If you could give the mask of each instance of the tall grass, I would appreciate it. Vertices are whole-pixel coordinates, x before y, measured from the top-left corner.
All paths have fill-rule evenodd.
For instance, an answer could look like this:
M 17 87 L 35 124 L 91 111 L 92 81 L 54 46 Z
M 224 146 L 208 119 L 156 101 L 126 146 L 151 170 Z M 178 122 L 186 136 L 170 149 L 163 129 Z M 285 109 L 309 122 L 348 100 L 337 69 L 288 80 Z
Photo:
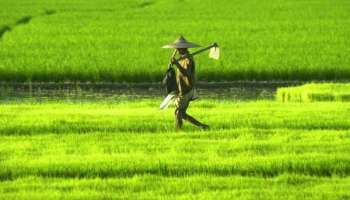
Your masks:
M 284 102 L 290 102 L 288 101 L 297 102 L 302 102 L 325 101 L 350 101 L 350 84 L 338 83 L 323 83 L 321 84 L 306 84 L 302 86 L 293 87 L 289 87 L 279 88 L 276 95 L 277 100 Z
M 159 47 L 172 41 L 180 34 L 185 35 L 188 39 L 203 45 L 217 41 L 222 47 L 222 57 L 220 61 L 209 60 L 205 54 L 196 58 L 199 79 L 208 81 L 241 80 L 327 80 L 350 79 L 349 39 L 349 4 L 344 0 L 335 2 L 330 0 L 318 1 L 270 0 L 265 2 L 254 0 L 245 1 L 241 0 L 234 1 L 228 0 L 217 1 L 209 0 L 197 0 L 182 2 L 175 0 L 141 1 L 120 0 L 116 1 L 78 0 L 74 1 L 62 0 L 36 1 L 30 0 L 23 4 L 8 0 L 3 0 L 0 9 L 0 26 L 14 23 L 18 19 L 27 15 L 36 16 L 29 24 L 19 26 L 4 35 L 0 42 L 0 80 L 5 81 L 126 81 L 134 82 L 160 81 L 167 65 L 170 52 Z M 55 14 L 47 16 L 41 15 L 46 10 L 56 10 Z M 18 16 L 17 10 L 25 10 L 22 16 Z
M 149 174 L 167 176 L 186 176 L 200 174 L 204 175 L 219 176 L 239 175 L 248 176 L 271 177 L 286 173 L 311 175 L 316 176 L 348 176 L 350 172 L 350 165 L 349 150 L 350 140 L 348 136 L 349 131 L 316 131 L 277 129 L 266 130 L 254 129 L 238 129 L 234 130 L 187 133 L 149 133 L 145 134 L 119 133 L 91 133 L 87 135 L 72 134 L 27 136 L 1 136 L 1 143 L 2 165 L 0 171 L 0 179 L 5 180 L 28 176 L 71 178 L 98 177 L 131 177 L 135 175 L 145 175 Z
M 0 199 L 63 199 L 88 198 L 141 199 L 147 198 L 158 199 L 186 199 L 190 198 L 207 199 L 253 199 L 257 198 L 264 199 L 341 199 L 349 196 L 350 150 L 350 122 L 347 116 L 350 108 L 350 104 L 342 102 L 286 103 L 264 101 L 254 102 L 240 102 L 205 100 L 193 103 L 188 112 L 212 126 L 210 131 L 197 130 L 186 123 L 183 131 L 175 131 L 173 127 L 173 110 L 158 111 L 158 99 L 129 102 L 72 103 L 68 102 L 18 103 L 8 103 L 0 105 Z
M 315 200 L 320 199 L 346 199 L 349 195 L 348 189 L 350 186 L 350 182 L 349 178 L 342 179 L 337 177 L 328 178 L 324 178 L 296 175 L 284 175 L 274 178 L 245 177 L 237 176 L 218 177 L 212 176 L 167 177 L 147 175 L 122 178 L 112 178 L 104 179 L 98 178 L 86 179 L 77 179 L 47 178 L 33 177 L 23 178 L 12 181 L 6 181 L 0 182 L 1 199 L 60 199 L 133 199 L 206 199 L 279 199 L 310 199 Z
M 173 108 L 163 111 L 159 110 L 159 104 L 161 100 L 153 99 L 139 102 L 101 103 L 84 103 L 80 104 L 68 103 L 53 103 L 33 104 L 29 103 L 9 104 L 3 104 L 0 108 L 0 135 L 12 135 L 16 134 L 21 135 L 74 132 L 79 133 L 85 133 L 98 131 L 109 132 L 164 132 L 173 131 L 174 127 L 174 113 Z M 345 130 L 350 128 L 350 121 L 348 114 L 350 107 L 350 103 L 329 103 L 325 102 L 313 103 L 294 103 L 286 104 L 279 102 L 262 101 L 256 102 L 243 102 L 233 103 L 229 101 L 202 100 L 198 102 L 194 101 L 188 112 L 194 116 L 211 125 L 214 130 L 237 128 L 257 128 L 266 129 L 279 128 L 302 129 L 336 129 Z M 194 127 L 185 125 L 186 130 L 194 130 Z

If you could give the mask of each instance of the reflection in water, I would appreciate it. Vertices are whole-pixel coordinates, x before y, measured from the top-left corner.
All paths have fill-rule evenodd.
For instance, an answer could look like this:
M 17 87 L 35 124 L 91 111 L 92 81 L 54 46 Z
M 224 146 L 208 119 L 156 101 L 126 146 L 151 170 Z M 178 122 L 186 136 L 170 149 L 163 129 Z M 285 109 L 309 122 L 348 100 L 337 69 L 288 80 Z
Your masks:
M 159 83 L 145 83 L 131 84 L 109 83 L 10 83 L 2 83 L 0 86 L 0 102 L 23 101 L 27 100 L 34 101 L 58 101 L 62 100 L 77 101 L 108 101 L 131 100 L 140 99 L 163 98 L 165 96 L 165 91 Z M 199 82 L 196 87 L 198 93 L 201 98 L 223 99 L 230 100 L 248 100 L 269 99 L 273 99 L 277 88 L 280 87 L 303 84 L 300 82 L 240 82 L 218 83 L 213 83 Z

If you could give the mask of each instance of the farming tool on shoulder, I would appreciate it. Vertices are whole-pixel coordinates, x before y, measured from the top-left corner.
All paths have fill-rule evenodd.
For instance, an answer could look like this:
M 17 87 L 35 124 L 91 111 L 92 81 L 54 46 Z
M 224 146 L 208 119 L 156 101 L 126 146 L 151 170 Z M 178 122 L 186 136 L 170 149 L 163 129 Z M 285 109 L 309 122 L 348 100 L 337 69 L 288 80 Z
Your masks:
M 213 45 L 209 45 L 209 46 L 199 50 L 190 54 L 192 56 L 199 54 L 205 51 L 210 50 L 209 53 L 209 58 L 211 58 L 217 60 L 219 59 L 220 55 L 219 45 L 216 43 L 211 44 Z M 181 61 L 181 58 L 180 59 Z
M 164 78 L 162 82 L 166 89 L 167 95 L 165 99 L 163 101 L 160 106 L 160 109 L 164 109 L 167 108 L 170 103 L 176 96 L 177 88 L 175 71 L 173 67 L 172 68 L 172 64 L 171 60 L 176 56 L 177 52 L 177 48 L 189 48 L 198 47 L 200 46 L 193 43 L 187 42 L 182 36 L 172 44 L 163 46 L 163 48 L 175 48 L 175 49 L 170 59 L 169 65 Z M 213 44 L 194 52 L 189 55 L 191 57 L 199 54 L 208 50 L 210 50 L 209 53 L 209 58 L 215 59 L 219 59 L 220 55 L 219 45 L 217 43 L 213 43 Z M 177 61 L 181 61 L 181 60 L 186 58 L 188 56 L 182 56 L 179 58 L 175 60 Z

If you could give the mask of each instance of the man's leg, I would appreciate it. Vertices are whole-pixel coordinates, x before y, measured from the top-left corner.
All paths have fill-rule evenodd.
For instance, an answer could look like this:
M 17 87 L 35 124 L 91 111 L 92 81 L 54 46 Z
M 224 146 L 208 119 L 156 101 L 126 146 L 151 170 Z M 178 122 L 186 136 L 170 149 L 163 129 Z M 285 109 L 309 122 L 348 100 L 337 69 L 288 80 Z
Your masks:
M 203 129 L 208 129 L 209 127 L 209 126 L 200 122 L 193 117 L 186 113 L 183 113 L 183 114 L 182 118 L 197 126 L 198 127 L 202 128 Z
M 177 129 L 181 129 L 183 124 L 182 119 L 183 118 L 182 113 L 179 109 L 180 108 L 176 108 L 175 113 L 175 119 L 176 125 L 175 125 Z
M 184 112 L 185 113 L 188 106 L 188 102 L 184 96 L 182 95 L 183 96 L 178 96 L 175 102 L 176 109 L 175 110 L 175 122 L 176 122 L 175 126 L 177 129 L 181 129 L 183 125 L 183 121 L 182 120 L 184 116 Z
M 189 95 L 181 96 L 178 97 L 175 102 L 176 108 L 175 112 L 176 122 L 176 128 L 181 129 L 183 124 L 182 119 L 184 119 L 195 125 L 200 128 L 204 129 L 208 129 L 209 127 L 209 126 L 200 122 L 191 116 L 186 113 L 186 111 L 190 103 L 190 101 L 193 95 L 193 93 L 189 93 Z

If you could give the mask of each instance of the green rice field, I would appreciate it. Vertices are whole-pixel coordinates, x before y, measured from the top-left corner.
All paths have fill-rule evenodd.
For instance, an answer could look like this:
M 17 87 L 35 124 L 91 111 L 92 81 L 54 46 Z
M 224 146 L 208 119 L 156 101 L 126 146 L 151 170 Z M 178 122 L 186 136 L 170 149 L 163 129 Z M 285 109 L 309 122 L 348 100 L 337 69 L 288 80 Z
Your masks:
M 111 102 L 72 102 L 68 101 L 52 102 L 9 102 L 0 104 L 0 199 L 350 199 L 350 120 L 349 116 L 350 102 L 322 102 L 286 103 L 270 101 L 236 101 L 203 99 L 192 103 L 189 113 L 212 126 L 209 131 L 198 130 L 187 123 L 181 132 L 174 129 L 173 107 L 162 112 L 158 108 L 160 99 Z
M 210 60 L 207 55 L 202 54 L 196 58 L 198 79 L 208 81 L 261 80 L 349 80 L 350 74 L 350 11 L 350 2 L 346 0 L 225 0 L 120 0 L 116 1 L 106 0 L 28 0 L 22 1 L 0 0 L 0 80 L 21 82 L 30 81 L 50 82 L 69 81 L 94 82 L 151 82 L 160 81 L 166 68 L 171 51 L 159 47 L 175 40 L 182 33 L 187 39 L 205 46 L 217 41 L 221 47 L 222 56 L 219 61 Z
M 319 84 L 311 83 L 300 86 L 292 87 L 288 87 L 278 88 L 277 93 L 277 100 L 284 102 L 289 101 L 301 102 L 322 101 L 350 101 L 350 83 L 325 83 Z
M 310 200 L 350 200 L 350 43 L 350 1 L 342 0 L 115 0 L 0 0 L 0 200 L 19 199 L 68 199 L 169 199 Z M 196 56 L 196 88 L 201 99 L 192 102 L 187 112 L 210 126 L 210 130 L 200 130 L 186 122 L 181 130 L 175 129 L 174 105 L 164 111 L 159 109 L 163 90 L 160 84 L 166 70 L 172 50 L 160 48 L 171 42 L 181 35 L 203 47 L 215 42 L 220 45 L 220 60 L 211 60 L 206 52 Z

